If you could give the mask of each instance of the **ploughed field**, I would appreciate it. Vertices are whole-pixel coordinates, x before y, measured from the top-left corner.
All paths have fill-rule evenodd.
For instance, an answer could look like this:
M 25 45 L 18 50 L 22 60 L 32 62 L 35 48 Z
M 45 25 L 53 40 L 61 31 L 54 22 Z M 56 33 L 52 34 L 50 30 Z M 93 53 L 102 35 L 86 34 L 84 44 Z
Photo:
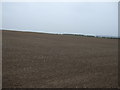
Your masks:
M 2 84 L 3 88 L 112 88 L 110 87 L 115 88 L 118 86 L 118 40 L 116 39 L 109 39 L 90 37 L 79 36 L 69 35 L 63 35 L 39 33 L 28 32 L 12 31 L 2 31 L 2 64 Z

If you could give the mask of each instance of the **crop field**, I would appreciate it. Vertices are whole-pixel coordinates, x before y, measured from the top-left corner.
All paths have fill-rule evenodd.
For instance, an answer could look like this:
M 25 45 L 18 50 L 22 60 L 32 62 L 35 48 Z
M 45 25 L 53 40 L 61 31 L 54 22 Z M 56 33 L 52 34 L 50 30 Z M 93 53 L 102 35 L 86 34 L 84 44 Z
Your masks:
M 59 35 L 55 34 L 39 33 L 29 32 L 13 31 L 9 31 L 6 30 L 2 31 L 2 83 L 2 87 L 5 88 L 110 88 L 114 88 L 118 87 L 118 40 L 116 39 L 110 39 L 91 37 L 80 36 L 68 35 Z

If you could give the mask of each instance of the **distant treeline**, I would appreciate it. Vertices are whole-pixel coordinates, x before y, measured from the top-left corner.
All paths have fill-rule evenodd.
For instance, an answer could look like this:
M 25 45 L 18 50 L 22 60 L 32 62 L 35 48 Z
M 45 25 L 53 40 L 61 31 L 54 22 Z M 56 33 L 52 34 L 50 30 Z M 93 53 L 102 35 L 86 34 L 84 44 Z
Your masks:
M 112 37 L 108 36 L 104 36 L 100 35 L 102 36 L 98 35 L 94 36 L 96 35 L 89 35 L 77 34 L 69 34 L 57 33 L 52 33 L 40 32 L 43 34 L 52 34 L 63 35 L 67 35 L 78 36 L 91 37 L 101 38 L 112 39 L 120 39 L 120 37 L 116 37 L 110 36 Z M 0 29 L 0 30 L 11 31 L 18 31 L 16 30 L 10 30 Z M 37 33 L 41 33 L 39 32 L 34 32 Z M 22 30 L 22 32 L 23 32 L 23 31 Z M 25 31 L 24 30 L 24 32 L 25 32 Z
M 111 39 L 120 39 L 120 37 L 109 37 L 105 36 L 107 37 L 103 36 L 100 36 L 88 35 L 76 34 L 61 34 L 64 35 L 70 35 L 79 36 L 92 37 L 102 38 Z

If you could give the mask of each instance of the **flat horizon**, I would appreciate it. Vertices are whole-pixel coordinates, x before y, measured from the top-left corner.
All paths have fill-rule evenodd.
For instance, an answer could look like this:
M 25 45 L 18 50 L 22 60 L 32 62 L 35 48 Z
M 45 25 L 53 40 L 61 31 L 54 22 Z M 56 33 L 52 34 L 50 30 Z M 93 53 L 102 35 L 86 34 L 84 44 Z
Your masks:
M 115 36 L 105 35 L 99 35 L 89 34 L 77 33 L 64 33 L 52 32 L 39 31 L 34 31 L 36 30 L 32 31 L 34 30 L 20 30 L 8 29 L 0 29 L 0 30 L 13 31 L 18 31 L 25 32 L 29 32 L 42 33 L 55 34 L 69 34 L 78 35 L 91 36 L 98 37 L 96 36 L 101 37 L 106 37 L 110 38 L 108 37 L 115 38 L 120 38 L 119 36 Z

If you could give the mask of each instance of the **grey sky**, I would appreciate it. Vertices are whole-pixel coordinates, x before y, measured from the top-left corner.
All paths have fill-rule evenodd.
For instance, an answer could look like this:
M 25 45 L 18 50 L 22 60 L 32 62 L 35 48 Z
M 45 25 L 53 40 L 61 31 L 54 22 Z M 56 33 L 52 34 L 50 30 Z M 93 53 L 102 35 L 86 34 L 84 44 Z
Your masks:
M 44 32 L 63 33 L 71 33 L 90 34 L 100 35 L 117 36 L 118 34 L 118 3 L 116 2 L 70 2 L 60 2 L 57 3 L 53 2 L 42 3 L 38 2 L 34 3 L 35 2 L 21 2 L 17 3 L 13 2 L 9 3 L 10 2 L 7 2 L 3 3 L 3 29 L 7 29 L 26 30 Z

